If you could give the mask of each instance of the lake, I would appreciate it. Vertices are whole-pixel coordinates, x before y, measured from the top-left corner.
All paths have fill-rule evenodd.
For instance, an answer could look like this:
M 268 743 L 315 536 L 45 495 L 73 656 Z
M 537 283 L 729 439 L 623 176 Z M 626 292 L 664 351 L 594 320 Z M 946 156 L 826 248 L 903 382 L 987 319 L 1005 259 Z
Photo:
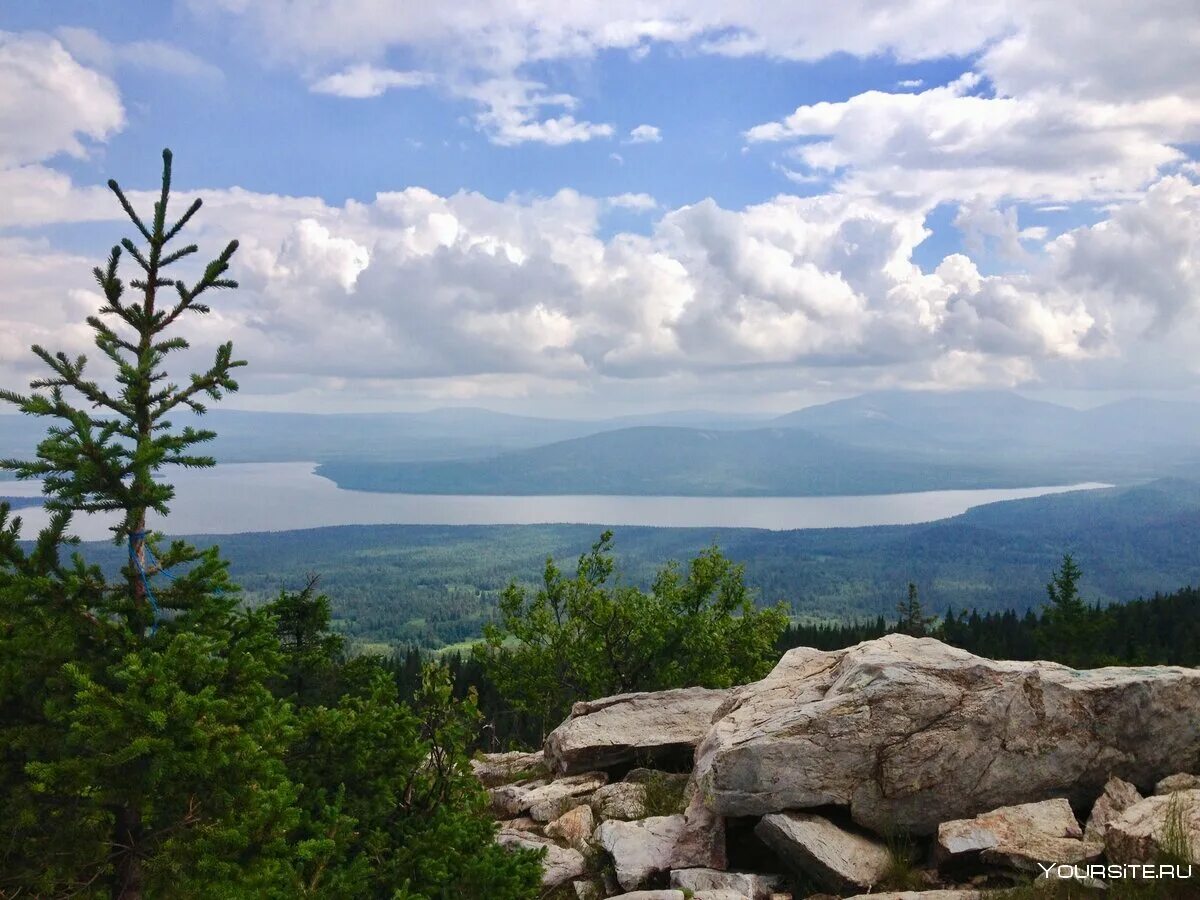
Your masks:
M 226 464 L 213 469 L 171 472 L 178 494 L 172 505 L 171 534 L 217 534 L 262 531 L 278 531 L 353 524 L 416 524 L 441 525 L 546 523 L 683 527 L 761 528 L 775 530 L 921 523 L 956 515 L 981 504 L 1107 486 L 1094 483 L 1009 489 L 960 490 L 865 496 L 815 497 L 489 496 L 387 494 L 344 490 L 314 472 L 313 462 Z M 84 540 L 105 539 L 110 518 L 80 515 L 73 529 Z M 1 482 L 0 495 L 37 496 L 40 487 L 33 483 Z M 47 516 L 40 507 L 17 510 L 27 524 L 23 537 L 44 524 Z

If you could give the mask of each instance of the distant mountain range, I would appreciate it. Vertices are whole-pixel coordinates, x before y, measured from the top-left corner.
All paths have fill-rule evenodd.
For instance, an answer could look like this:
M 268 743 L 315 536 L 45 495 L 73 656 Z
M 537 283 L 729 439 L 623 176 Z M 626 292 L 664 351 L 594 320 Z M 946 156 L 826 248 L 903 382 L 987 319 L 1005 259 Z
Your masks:
M 327 462 L 318 471 L 346 488 L 417 493 L 535 494 L 558 493 L 793 496 L 879 493 L 964 488 L 1027 486 L 1101 480 L 1121 483 L 1200 473 L 1200 405 L 1143 401 L 1118 403 L 1082 411 L 1002 392 L 926 393 L 878 393 L 808 408 L 762 423 L 742 423 L 724 429 L 647 426 L 612 430 L 472 460 L 405 462 L 344 459 Z
M 321 464 L 320 472 L 346 488 L 380 491 L 495 494 L 824 495 L 1071 483 L 1093 479 L 1128 484 L 1155 478 L 1200 476 L 1200 404 L 1132 399 L 1082 411 L 1001 391 L 944 392 L 876 392 L 804 409 L 774 418 L 700 411 L 685 411 L 595 420 L 571 420 L 518 416 L 465 407 L 414 413 L 324 415 L 214 410 L 200 423 L 219 432 L 210 450 L 222 462 L 313 460 Z M 0 455 L 29 454 L 41 434 L 43 423 L 5 415 L 0 418 Z

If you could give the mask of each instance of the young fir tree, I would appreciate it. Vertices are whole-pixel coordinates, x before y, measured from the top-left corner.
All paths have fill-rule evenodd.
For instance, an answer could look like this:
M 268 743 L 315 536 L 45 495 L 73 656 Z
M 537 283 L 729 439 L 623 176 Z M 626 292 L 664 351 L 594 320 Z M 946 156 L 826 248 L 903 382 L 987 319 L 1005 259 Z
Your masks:
M 20 478 L 41 479 L 52 518 L 29 553 L 18 544 L 20 521 L 0 507 L 0 817 L 5 833 L 0 845 L 0 895 L 139 898 L 143 896 L 266 896 L 286 868 L 284 836 L 294 815 L 294 792 L 282 762 L 291 724 L 289 708 L 272 695 L 266 684 L 278 665 L 279 646 L 268 616 L 243 611 L 216 548 L 204 550 L 148 532 L 147 514 L 167 515 L 174 490 L 158 475 L 165 466 L 211 467 L 214 460 L 195 451 L 213 432 L 172 425 L 175 414 L 204 412 L 203 401 L 237 389 L 231 344 L 219 346 L 211 367 L 176 384 L 163 368 L 169 356 L 189 346 L 178 330 L 186 315 L 207 313 L 207 294 L 237 285 L 225 275 L 238 243 L 232 242 L 190 282 L 167 274 L 198 251 L 196 245 L 174 246 L 202 203 L 195 199 L 174 222 L 169 217 L 172 154 L 164 150 L 161 192 L 149 219 L 141 218 L 115 182 L 109 184 L 136 231 L 139 243 L 125 238 L 95 275 L 106 302 L 88 321 L 110 377 L 93 380 L 84 358 L 32 348 L 50 372 L 23 394 L 0 390 L 0 398 L 50 424 L 34 460 L 2 462 Z M 128 562 L 116 581 L 77 555 L 62 557 L 72 516 L 80 512 L 112 515 L 114 541 L 128 546 Z M 126 283 L 119 272 L 124 250 L 138 272 Z
M 1070 553 L 1063 555 L 1061 566 L 1052 576 L 1047 588 L 1049 603 L 1044 613 L 1040 649 L 1045 656 L 1076 666 L 1090 665 L 1093 659 L 1095 622 L 1088 616 L 1088 608 L 1079 591 L 1079 583 L 1083 572 Z

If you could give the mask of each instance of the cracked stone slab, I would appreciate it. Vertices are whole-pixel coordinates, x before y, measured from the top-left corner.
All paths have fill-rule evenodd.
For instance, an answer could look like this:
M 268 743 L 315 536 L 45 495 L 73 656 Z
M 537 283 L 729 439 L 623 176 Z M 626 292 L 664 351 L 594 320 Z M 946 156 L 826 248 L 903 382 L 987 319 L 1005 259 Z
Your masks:
M 1002 662 L 982 658 L 936 641 L 896 634 L 830 653 L 802 647 L 788 652 L 764 680 L 733 691 L 697 750 L 695 775 L 706 803 L 720 816 L 749 816 L 830 805 L 848 807 L 855 822 L 882 833 L 895 828 L 931 835 L 941 822 L 970 817 L 987 810 L 1064 796 L 1082 808 L 1098 797 L 1111 774 L 1136 784 L 1148 784 L 1200 761 L 1200 730 L 1194 726 L 1200 703 L 1200 670 L 1177 667 L 1115 667 L 1083 671 L 1048 662 Z

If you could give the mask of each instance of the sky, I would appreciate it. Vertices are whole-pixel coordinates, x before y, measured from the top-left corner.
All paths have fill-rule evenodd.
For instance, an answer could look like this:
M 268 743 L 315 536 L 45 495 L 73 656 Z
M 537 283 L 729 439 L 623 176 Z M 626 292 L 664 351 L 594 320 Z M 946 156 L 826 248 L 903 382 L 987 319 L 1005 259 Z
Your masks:
M 151 203 L 163 146 L 173 148 L 178 203 L 205 198 L 190 235 L 211 257 L 232 237 L 241 242 L 232 271 L 242 287 L 215 298 L 210 315 L 188 321 L 193 367 L 226 338 L 249 363 L 231 407 L 311 411 L 417 409 L 454 405 L 575 416 L 685 408 L 780 411 L 873 389 L 1005 388 L 1085 404 L 1135 394 L 1200 398 L 1200 5 L 1193 0 L 1088 0 L 761 2 L 650 0 L 398 3 L 381 0 L 187 0 L 103 3 L 63 0 L 0 5 L 0 385 L 19 386 L 38 374 L 29 344 L 83 354 L 93 349 L 84 319 L 101 304 L 90 271 L 130 229 L 105 184 L 116 177 L 143 209 Z

